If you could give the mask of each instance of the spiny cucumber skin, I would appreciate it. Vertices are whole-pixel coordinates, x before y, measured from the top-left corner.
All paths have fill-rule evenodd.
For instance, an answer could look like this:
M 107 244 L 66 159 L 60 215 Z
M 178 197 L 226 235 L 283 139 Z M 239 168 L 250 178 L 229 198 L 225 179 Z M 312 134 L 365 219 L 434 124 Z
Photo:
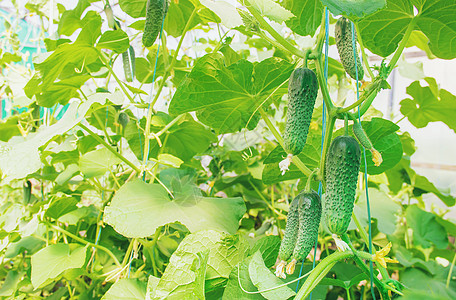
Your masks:
M 341 16 L 336 23 L 335 28 L 335 36 L 336 44 L 340 59 L 343 66 L 345 70 L 349 76 L 356 80 L 356 67 L 358 70 L 358 80 L 363 79 L 364 71 L 359 57 L 356 51 L 356 42 L 355 45 L 355 52 L 353 51 L 352 31 L 351 22 L 347 19 Z M 354 55 L 356 52 L 356 65 L 355 62 Z M 356 41 L 356 30 L 355 32 L 355 43 Z
M 363 147 L 369 150 L 374 148 L 372 143 L 368 137 L 364 130 L 359 122 L 355 122 L 353 126 L 353 130 L 354 134 L 360 143 Z
M 329 231 L 333 234 L 340 235 L 344 234 L 347 230 L 350 222 L 353 210 L 361 158 L 361 154 L 359 145 L 355 138 L 348 136 L 339 136 L 334 139 L 328 151 L 325 164 L 325 169 L 326 189 L 325 200 L 323 204 L 323 215 L 324 223 Z
M 286 224 L 284 236 L 281 243 L 278 256 L 280 260 L 285 261 L 289 259 L 293 252 L 296 242 L 298 232 L 299 222 L 299 209 L 298 211 L 299 203 L 299 197 L 295 197 L 291 203 L 287 217 L 287 222 Z
M 128 50 L 124 52 L 123 51 L 122 56 L 123 66 L 125 78 L 127 82 L 132 82 L 133 80 L 132 75 L 132 71 L 130 63 L 129 52 Z
M 313 247 L 318 236 L 318 232 L 322 211 L 322 207 L 320 198 L 318 194 L 313 191 L 299 194 L 300 199 L 299 206 L 299 223 L 298 236 L 293 253 L 292 258 L 298 261 L 305 259 Z
M 318 91 L 318 83 L 316 75 L 312 70 L 305 68 L 297 68 L 291 74 L 288 85 L 288 96 L 289 98 L 287 114 L 286 126 L 284 134 L 284 146 L 286 152 L 297 156 L 303 149 L 305 145 Z
M 146 18 L 143 36 L 142 40 L 145 47 L 149 47 L 153 45 L 159 34 L 161 30 L 163 19 L 166 15 L 168 8 L 168 0 L 148 0 L 146 10 Z

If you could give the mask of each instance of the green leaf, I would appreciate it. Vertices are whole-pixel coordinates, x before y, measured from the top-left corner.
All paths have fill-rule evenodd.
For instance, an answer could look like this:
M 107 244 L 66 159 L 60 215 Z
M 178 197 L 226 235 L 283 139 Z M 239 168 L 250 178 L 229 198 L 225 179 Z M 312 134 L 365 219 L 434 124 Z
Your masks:
M 252 255 L 239 263 L 232 271 L 229 277 L 228 282 L 224 291 L 222 300 L 230 300 L 234 299 L 241 300 L 250 300 L 265 299 L 262 295 L 258 293 L 254 294 L 250 294 L 246 293 L 241 289 L 251 292 L 259 291 L 252 282 L 249 275 L 249 264 L 252 258 Z M 242 288 L 238 285 L 240 281 Z
M 362 121 L 361 123 L 363 128 L 373 145 L 375 149 L 381 153 L 383 160 L 382 164 L 378 167 L 374 165 L 371 152 L 366 149 L 367 173 L 373 175 L 380 174 L 389 169 L 393 168 L 401 160 L 403 152 L 401 140 L 400 139 L 396 132 L 400 127 L 388 120 L 380 118 L 373 118 L 369 121 Z M 339 136 L 344 134 L 345 130 L 344 128 L 337 130 L 333 135 L 333 137 Z M 364 172 L 365 169 L 364 164 L 364 159 L 361 159 L 361 164 L 360 171 Z M 354 136 L 352 126 L 351 124 L 349 127 L 349 135 Z
M 250 5 L 264 16 L 269 18 L 269 19 L 278 23 L 281 23 L 295 16 L 291 12 L 272 0 L 249 0 Z
M 441 267 L 443 275 L 431 276 L 424 272 L 414 268 L 408 268 L 400 274 L 401 281 L 407 288 L 404 292 L 405 296 L 404 299 L 411 300 L 434 299 L 438 300 L 449 299 L 456 299 L 456 283 L 454 279 L 450 281 L 450 285 L 447 289 L 445 275 L 448 275 L 449 268 L 445 268 Z
M 205 6 L 212 11 L 221 19 L 221 23 L 226 27 L 230 29 L 238 26 L 242 26 L 243 24 L 242 20 L 239 14 L 234 6 L 224 1 L 202 0 L 199 2 Z
M 320 26 L 324 9 L 324 8 L 320 0 L 290 0 L 285 2 L 285 7 L 293 13 L 296 17 L 291 19 L 286 22 L 287 26 L 291 28 L 294 32 L 303 36 L 309 35 L 312 36 L 315 34 L 316 29 Z
M 128 50 L 129 46 L 129 38 L 127 34 L 122 30 L 118 29 L 119 30 L 113 30 L 104 32 L 98 41 L 96 47 L 100 49 L 108 49 L 120 54 Z
M 176 115 L 186 112 L 196 111 L 199 120 L 205 124 L 213 128 L 219 133 L 235 132 L 244 128 L 247 124 L 249 129 L 254 129 L 259 119 L 256 115 L 251 119 L 256 109 L 270 94 L 273 90 L 287 80 L 293 69 L 293 65 L 285 61 L 275 58 L 270 58 L 256 64 L 242 59 L 227 67 L 223 55 L 219 53 L 212 53 L 204 56 L 197 61 L 192 71 L 181 83 L 173 97 L 169 110 L 171 115 Z
M 0 289 L 0 296 L 3 297 L 10 296 L 15 292 L 25 273 L 16 271 L 17 270 L 8 270 L 6 277 Z
M 72 10 L 68 10 L 63 12 L 62 16 L 58 25 L 58 32 L 63 35 L 70 36 L 79 28 L 82 28 L 84 24 L 90 20 L 87 16 L 82 20 L 80 19 L 83 13 L 90 5 L 90 0 L 79 0 L 76 7 Z M 92 18 L 96 18 L 96 15 L 92 14 L 89 17 Z
M 429 86 L 421 86 L 420 81 L 415 81 L 407 87 L 406 92 L 414 99 L 406 98 L 400 102 L 401 107 L 400 110 L 403 115 L 407 117 L 410 122 L 417 128 L 423 128 L 430 122 L 436 122 L 440 121 L 444 123 L 456 133 L 456 126 L 453 113 L 456 109 L 456 97 L 446 90 L 444 89 L 439 89 L 435 79 L 427 76 L 425 79 Z
M 278 286 L 283 282 L 277 277 L 265 266 L 261 253 L 258 250 L 252 257 L 249 264 L 249 272 L 250 278 L 252 282 L 260 291 L 263 290 Z M 295 295 L 296 293 L 286 286 L 269 291 L 260 293 L 267 299 L 272 300 L 284 300 L 289 298 Z
M 0 141 L 6 142 L 12 137 L 18 135 L 22 134 L 21 133 L 19 129 L 19 122 L 25 119 L 25 114 L 20 114 L 22 115 L 14 115 L 10 117 L 5 120 L 0 120 Z
M 83 119 L 93 103 L 104 103 L 106 98 L 100 98 L 96 94 L 88 97 L 88 100 L 81 104 L 77 102 L 72 102 L 68 108 L 64 116 L 56 123 L 48 127 L 42 125 L 39 132 L 30 134 L 24 139 L 12 140 L 7 143 L 0 142 L 0 167 L 5 181 L 22 178 L 40 169 L 41 163 L 39 148 L 47 143 L 53 138 L 66 132 L 71 129 Z
M 444 227 L 438 223 L 434 214 L 422 210 L 416 205 L 412 205 L 407 208 L 406 213 L 407 226 L 413 230 L 413 241 L 415 245 L 420 245 L 424 248 L 429 248 L 433 245 L 441 249 L 446 248 L 448 244 L 448 240 L 446 231 Z
M 195 240 L 191 237 L 187 236 L 181 243 L 178 248 L 171 257 L 169 263 L 152 294 L 151 299 L 204 299 L 204 284 L 209 256 L 210 250 L 205 247 L 205 243 L 197 239 Z M 204 234 L 199 237 L 208 238 L 208 236 Z
M 380 232 L 389 235 L 393 234 L 396 228 L 397 215 L 401 207 L 401 206 L 397 204 L 384 192 L 373 188 L 369 188 L 369 200 L 372 219 L 373 218 L 377 219 L 377 227 Z M 354 211 L 359 220 L 365 226 L 369 225 L 368 224 L 367 207 L 366 194 L 362 192 L 355 206 Z M 354 229 L 357 227 L 351 222 L 349 229 Z
M 395 51 L 405 32 L 412 19 L 416 17 L 416 24 L 415 29 L 419 29 L 426 35 L 429 40 L 429 46 L 434 55 L 440 58 L 447 59 L 451 59 L 456 57 L 456 43 L 454 42 L 456 37 L 456 25 L 453 21 L 453 17 L 456 13 L 456 3 L 451 0 L 434 1 L 428 0 L 419 1 L 417 0 L 388 0 L 386 8 L 375 13 L 363 19 L 359 23 L 360 33 L 364 43 L 367 48 L 374 53 L 384 57 L 388 56 Z M 418 15 L 414 16 L 412 3 L 418 10 Z
M 135 18 L 145 17 L 146 15 L 146 8 L 147 0 L 119 0 L 119 4 L 121 9 L 126 13 L 132 17 Z
M 79 164 L 80 171 L 88 178 L 92 177 L 101 176 L 110 170 L 111 167 L 122 162 L 120 158 L 104 147 L 96 150 L 86 153 L 80 157 Z
M 194 194 L 188 195 L 174 195 L 177 197 L 171 202 L 166 191 L 163 187 L 158 184 L 147 184 L 139 180 L 137 180 L 123 185 L 117 192 L 113 198 L 110 205 L 105 207 L 104 221 L 114 227 L 116 231 L 127 237 L 146 237 L 152 235 L 159 226 L 178 221 L 184 225 L 192 232 L 204 229 L 213 229 L 233 233 L 237 230 L 239 221 L 245 212 L 245 205 L 242 198 L 210 198 L 201 196 L 201 192 L 193 188 Z
M 249 250 L 249 255 L 252 255 L 259 251 L 262 253 L 262 257 L 265 265 L 268 268 L 272 267 L 275 263 L 277 259 L 279 248 L 281 243 L 281 239 L 279 236 L 271 235 L 269 236 L 265 236 L 256 241 L 254 245 L 250 251 Z
M 80 202 L 76 199 L 72 197 L 61 197 L 63 198 L 58 198 L 52 201 L 49 207 L 46 211 L 45 216 L 57 219 L 61 216 L 62 216 L 72 211 L 77 209 L 76 203 Z
M 25 252 L 29 255 L 33 254 L 42 248 L 46 243 L 46 242 L 38 238 L 32 236 L 28 236 L 24 238 L 22 238 L 18 241 L 10 244 L 6 250 L 5 253 L 5 258 L 13 258 L 20 254 Z
M 31 274 L 31 281 L 34 288 L 38 288 L 48 281 L 48 279 L 53 279 L 60 275 L 63 271 L 75 268 L 81 268 L 85 263 L 87 247 L 81 247 L 75 244 L 70 245 L 66 244 L 55 244 L 47 247 L 32 255 L 31 260 L 31 265 L 32 269 Z
M 356 17 L 361 18 L 369 15 L 375 12 L 380 9 L 384 8 L 386 4 L 386 0 L 325 0 L 321 0 L 322 4 L 328 7 L 329 10 L 335 15 L 342 15 L 346 16 L 350 18 Z
M 133 300 L 135 299 L 140 300 L 144 300 L 146 295 L 146 284 L 138 279 L 128 278 L 122 278 L 113 284 L 101 299 L 108 300 L 121 300 L 123 299 L 128 300 Z
M 387 6 L 383 9 L 359 21 L 359 32 L 366 48 L 367 48 L 372 52 L 383 57 L 386 57 L 395 51 L 413 17 L 413 8 L 409 0 L 387 0 Z

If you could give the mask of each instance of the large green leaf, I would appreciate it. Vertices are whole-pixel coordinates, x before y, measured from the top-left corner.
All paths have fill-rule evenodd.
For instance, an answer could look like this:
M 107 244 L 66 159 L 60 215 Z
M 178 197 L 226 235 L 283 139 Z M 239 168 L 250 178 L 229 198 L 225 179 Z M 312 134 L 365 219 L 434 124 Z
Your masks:
M 255 300 L 266 299 L 259 293 L 254 294 L 244 293 L 243 289 L 250 292 L 257 292 L 258 290 L 252 282 L 249 275 L 249 264 L 252 258 L 252 255 L 239 263 L 232 271 L 230 275 L 229 279 L 223 294 L 223 300 L 230 300 L 234 299 L 241 300 Z M 243 287 L 239 286 L 239 282 Z
M 285 7 L 293 13 L 296 17 L 289 19 L 286 23 L 294 32 L 303 36 L 309 35 L 313 36 L 317 28 L 320 26 L 323 14 L 324 8 L 320 0 L 286 0 L 285 3 Z
M 384 8 L 386 4 L 386 0 L 325 0 L 321 0 L 322 4 L 328 7 L 329 10 L 335 15 L 344 15 L 350 17 L 356 17 L 361 18 L 369 15 L 375 12 L 380 9 Z
M 113 30 L 104 32 L 101 36 L 97 43 L 96 47 L 102 49 L 108 49 L 120 54 L 128 50 L 129 46 L 129 38 L 127 34 L 122 30 L 118 29 L 119 30 Z
M 205 288 L 204 284 L 210 252 L 205 242 L 214 242 L 209 235 L 203 233 L 198 236 L 203 240 L 195 239 L 191 237 L 186 237 L 181 243 L 178 248 L 173 254 L 165 271 L 151 295 L 151 299 L 204 299 L 204 294 Z
M 47 143 L 56 136 L 60 135 L 71 129 L 82 120 L 91 107 L 93 103 L 105 103 L 108 96 L 102 96 L 95 94 L 88 97 L 88 100 L 80 104 L 77 102 L 72 102 L 63 117 L 56 123 L 50 126 L 41 126 L 39 132 L 29 134 L 25 139 L 12 139 L 7 143 L 0 142 L 0 168 L 2 175 L 6 177 L 5 180 L 17 179 L 22 178 L 40 169 L 41 165 L 40 154 L 39 148 Z
M 78 200 L 72 197 L 63 197 L 53 200 L 46 211 L 45 216 L 57 219 L 61 216 L 62 216 L 72 211 L 77 209 L 76 203 L 77 205 L 78 201 Z
M 456 297 L 456 282 L 454 279 L 449 281 L 449 287 L 446 286 L 446 277 L 449 271 L 449 267 L 446 268 L 440 267 L 441 271 L 438 275 L 432 276 L 418 269 L 412 268 L 408 268 L 400 274 L 401 281 L 407 288 L 404 292 L 404 299 L 411 300 L 421 300 L 428 299 L 432 300 L 455 299 Z
M 277 3 L 272 0 L 249 0 L 250 5 L 264 16 L 276 22 L 281 23 L 295 16 L 291 12 L 281 6 Z
M 287 80 L 293 69 L 293 65 L 285 61 L 275 58 L 270 58 L 254 64 L 246 60 L 240 60 L 226 67 L 223 55 L 219 53 L 212 53 L 204 56 L 197 61 L 192 71 L 181 83 L 173 97 L 169 109 L 170 113 L 176 115 L 186 112 L 196 111 L 199 120 L 221 133 L 236 132 L 248 125 L 249 129 L 254 129 L 260 118 L 256 117 L 251 118 L 256 109 L 270 94 L 276 88 Z
M 245 205 L 242 198 L 213 198 L 203 197 L 198 189 L 192 188 L 192 194 L 176 194 L 175 199 L 171 200 L 165 189 L 158 184 L 148 184 L 139 180 L 122 185 L 113 198 L 110 205 L 105 208 L 104 221 L 114 227 L 116 231 L 127 237 L 146 237 L 152 235 L 157 227 L 177 221 L 183 224 L 192 232 L 204 229 L 213 229 L 233 233 L 237 230 L 239 221 L 245 212 Z
M 32 284 L 36 289 L 48 281 L 48 279 L 52 279 L 60 275 L 64 271 L 69 269 L 82 267 L 85 263 L 87 247 L 81 247 L 75 244 L 71 245 L 65 244 L 55 244 L 47 247 L 32 255 L 31 260 L 31 265 L 32 269 L 31 274 L 31 280 Z
M 420 30 L 426 35 L 429 40 L 429 46 L 434 55 L 440 58 L 447 59 L 451 59 L 456 57 L 456 23 L 452 22 L 453 17 L 456 13 L 456 3 L 452 0 L 444 0 L 440 1 L 430 0 L 387 0 L 387 7 L 363 19 L 359 23 L 360 33 L 366 47 L 374 53 L 384 57 L 388 56 L 395 51 L 408 26 L 414 17 L 416 24 L 414 28 Z M 413 5 L 418 10 L 418 14 L 414 16 Z
M 135 18 L 145 17 L 146 15 L 146 8 L 147 0 L 119 0 L 119 4 L 121 9 L 126 13 L 132 17 Z
M 3 297 L 10 296 L 15 292 L 25 273 L 16 271 L 17 270 L 9 270 L 6 276 L 1 288 L 0 289 L 0 296 Z
M 444 89 L 439 89 L 435 79 L 427 76 L 425 79 L 429 86 L 421 86 L 420 81 L 415 81 L 407 87 L 406 91 L 413 99 L 408 98 L 401 101 L 400 103 L 401 107 L 400 109 L 402 114 L 407 117 L 412 124 L 418 128 L 423 128 L 430 122 L 434 122 L 441 121 L 456 132 L 456 124 L 454 121 L 454 111 L 456 111 L 456 97 Z
M 446 248 L 448 245 L 448 241 L 447 234 L 445 229 L 442 225 L 438 223 L 435 215 L 431 213 L 422 210 L 416 205 L 412 205 L 407 208 L 406 213 L 407 226 L 413 230 L 413 241 L 415 245 L 420 245 L 424 248 L 428 248 L 434 245 L 438 248 Z
M 81 156 L 79 160 L 79 168 L 82 173 L 88 178 L 92 177 L 101 176 L 108 172 L 112 166 L 120 163 L 121 159 L 106 148 L 101 148 L 96 150 L 88 152 Z
M 368 174 L 374 175 L 382 173 L 387 170 L 392 168 L 401 160 L 403 152 L 401 140 L 395 131 L 399 130 L 399 126 L 388 120 L 380 118 L 373 118 L 369 121 L 362 121 L 361 123 L 363 128 L 373 145 L 375 149 L 379 151 L 382 155 L 383 161 L 379 167 L 375 166 L 373 161 L 371 152 L 366 149 L 367 171 Z M 334 133 L 333 137 L 344 135 L 345 129 L 342 128 Z M 365 169 L 364 164 L 364 159 L 361 159 L 361 164 L 360 171 L 364 172 Z M 354 136 L 352 128 L 354 127 L 350 124 L 349 129 L 349 135 Z
M 117 300 L 121 299 L 130 300 L 144 300 L 146 295 L 146 284 L 138 279 L 128 278 L 123 278 L 113 284 L 101 299 L 108 300 Z
M 257 251 L 252 257 L 249 264 L 249 272 L 250 278 L 252 282 L 260 291 L 263 290 L 272 288 L 282 284 L 281 280 L 273 274 L 271 272 L 265 265 L 262 256 L 261 252 Z M 288 299 L 296 294 L 293 290 L 286 286 L 284 286 L 277 289 L 261 293 L 266 299 L 273 300 L 284 300 Z

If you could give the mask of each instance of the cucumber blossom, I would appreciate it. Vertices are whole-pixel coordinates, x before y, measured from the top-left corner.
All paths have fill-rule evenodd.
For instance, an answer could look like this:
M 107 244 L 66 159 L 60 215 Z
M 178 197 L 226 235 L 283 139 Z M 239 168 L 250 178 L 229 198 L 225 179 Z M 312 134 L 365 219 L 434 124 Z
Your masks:
M 285 233 L 280 246 L 278 255 L 279 263 L 276 267 L 276 272 L 275 272 L 278 277 L 285 278 L 284 269 L 288 260 L 292 254 L 295 247 L 296 242 L 298 234 L 299 222 L 299 205 L 300 199 L 299 195 L 294 198 L 290 206 L 289 211 L 287 217 L 287 221 L 285 229 Z
M 145 47 L 149 47 L 153 45 L 159 34 L 161 30 L 163 21 L 167 13 L 168 7 L 168 0 L 148 0 L 146 8 L 146 18 L 143 36 L 142 40 Z
M 372 154 L 372 159 L 375 165 L 375 166 L 379 166 L 382 162 L 382 157 L 379 151 L 376 150 L 362 127 L 360 123 L 355 120 L 353 127 L 353 131 L 355 136 L 363 147 L 369 150 Z
M 353 47 L 352 32 L 352 27 L 350 21 L 344 17 L 340 17 L 336 23 L 335 28 L 335 36 L 336 44 L 340 59 L 343 66 L 345 70 L 349 76 L 356 80 L 356 70 L 358 70 L 358 80 L 362 80 L 364 75 L 364 71 L 360 60 L 358 55 L 356 51 L 356 31 L 354 32 L 355 40 L 355 48 Z M 356 54 L 356 60 L 354 59 Z
M 323 216 L 324 224 L 331 233 L 337 235 L 342 235 L 347 231 L 351 218 L 353 210 L 361 158 L 361 154 L 359 145 L 355 138 L 348 136 L 339 136 L 333 140 L 328 151 L 325 164 L 325 171 L 326 189 L 325 200 L 323 204 Z
M 313 192 L 304 192 L 298 195 L 299 201 L 298 209 L 299 213 L 299 222 L 298 235 L 292 256 L 291 262 L 287 265 L 286 270 L 287 274 L 292 275 L 294 272 L 296 263 L 305 259 L 313 247 L 318 236 L 318 232 L 322 211 L 322 207 L 320 197 L 316 192 L 312 191 Z
M 313 111 L 318 91 L 318 83 L 316 75 L 312 70 L 305 68 L 297 68 L 291 74 L 288 85 L 288 98 L 289 98 L 287 114 L 286 126 L 284 134 L 284 146 L 286 152 L 293 155 L 297 155 L 301 152 L 305 145 L 308 133 Z

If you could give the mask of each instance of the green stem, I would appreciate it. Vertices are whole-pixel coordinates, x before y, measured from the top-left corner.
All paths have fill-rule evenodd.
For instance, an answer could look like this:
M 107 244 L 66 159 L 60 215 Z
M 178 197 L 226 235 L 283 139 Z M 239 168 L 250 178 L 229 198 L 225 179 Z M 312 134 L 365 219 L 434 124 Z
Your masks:
M 103 54 L 100 50 L 97 50 L 99 56 L 102 62 L 106 67 L 112 75 L 122 90 L 125 95 L 129 100 L 132 104 L 133 102 L 133 98 L 130 96 L 123 83 L 117 76 L 110 65 L 107 61 Z
M 324 178 L 325 170 L 325 161 L 327 152 L 331 141 L 332 135 L 333 130 L 336 118 L 332 116 L 329 116 L 329 121 L 327 125 L 326 126 L 325 136 L 322 149 L 320 163 L 320 180 L 325 188 L 325 182 Z
M 365 48 L 362 40 L 357 22 L 354 22 L 355 29 L 357 34 L 357 40 L 360 47 L 361 54 L 363 59 L 363 62 L 368 72 L 371 79 L 372 81 L 375 77 L 370 67 L 368 62 L 368 58 L 365 52 Z
M 450 281 L 451 279 L 452 271 L 455 265 L 456 259 L 456 254 L 455 254 L 452 261 L 446 282 L 446 288 L 449 288 Z
M 146 122 L 145 133 L 144 131 L 145 139 L 143 155 L 143 164 L 146 165 L 149 152 L 150 129 L 153 109 L 154 106 L 157 101 L 160 94 L 173 67 L 177 60 L 177 56 L 181 47 L 182 43 L 187 32 L 190 28 L 191 24 L 199 9 L 198 7 L 195 7 L 192 12 L 189 18 L 183 31 L 180 39 L 170 64 L 166 69 L 163 75 L 162 81 L 153 100 L 150 102 L 147 115 Z
M 331 100 L 330 95 L 327 84 L 325 78 L 321 60 L 322 59 L 318 57 L 315 62 L 317 78 L 319 83 L 320 89 L 322 93 L 323 99 L 327 107 L 328 113 L 331 115 L 335 109 L 334 105 Z
M 308 177 L 305 188 L 305 191 L 308 192 L 310 191 L 311 181 L 312 179 L 318 171 L 318 169 L 314 169 L 310 175 Z
M 101 144 L 106 147 L 109 151 L 128 165 L 134 170 L 138 173 L 142 172 L 141 171 L 140 169 L 127 159 L 123 156 L 121 155 L 107 143 L 96 134 L 83 124 L 79 124 L 79 126 L 89 133 L 91 136 Z
M 265 203 L 268 207 L 270 209 L 279 216 L 283 217 L 287 217 L 281 213 L 274 208 L 267 200 L 264 196 L 253 183 L 249 180 L 250 185 L 252 186 L 255 191 L 259 196 L 262 201 L 265 202 Z
M 273 134 L 276 139 L 283 149 L 285 149 L 284 147 L 284 143 L 283 139 L 275 127 L 272 123 L 267 114 L 262 107 L 259 107 L 258 111 L 259 111 L 263 119 L 270 130 Z M 300 170 L 305 176 L 309 176 L 312 172 L 299 158 L 299 157 L 294 155 L 292 159 L 293 162 Z
M 118 260 L 112 252 L 108 249 L 100 245 L 84 240 L 84 239 L 73 234 L 64 229 L 49 223 L 44 223 L 48 226 L 70 237 L 75 240 L 87 245 L 94 247 L 101 250 L 105 252 L 113 259 L 115 264 L 119 267 L 121 267 L 121 265 Z
M 270 26 L 268 22 L 266 22 L 259 12 L 250 4 L 248 0 L 244 0 L 244 4 L 245 6 L 253 16 L 260 24 L 261 27 L 265 30 L 275 39 L 286 49 L 291 53 L 299 57 L 304 58 L 306 53 L 298 49 L 292 45 L 282 36 Z
M 353 257 L 353 251 L 345 251 L 343 252 L 335 252 L 328 256 L 323 259 L 313 270 L 310 275 L 305 282 L 294 299 L 297 300 L 302 300 L 306 298 L 312 291 L 331 269 L 338 261 L 348 258 Z M 358 252 L 358 255 L 365 259 L 372 259 L 372 255 L 368 253 L 364 252 Z
M 401 55 L 415 26 L 417 18 L 413 18 L 409 24 L 405 33 L 403 37 L 388 66 L 388 75 L 389 75 L 395 66 Z
M 368 90 L 367 94 L 366 91 L 357 101 L 352 104 L 348 106 L 343 108 L 339 108 L 337 111 L 338 114 L 341 114 L 347 112 L 363 103 L 365 101 L 370 105 L 377 95 L 379 90 L 381 79 L 377 79 L 368 85 L 366 88 Z M 351 114 L 357 118 L 357 113 Z

